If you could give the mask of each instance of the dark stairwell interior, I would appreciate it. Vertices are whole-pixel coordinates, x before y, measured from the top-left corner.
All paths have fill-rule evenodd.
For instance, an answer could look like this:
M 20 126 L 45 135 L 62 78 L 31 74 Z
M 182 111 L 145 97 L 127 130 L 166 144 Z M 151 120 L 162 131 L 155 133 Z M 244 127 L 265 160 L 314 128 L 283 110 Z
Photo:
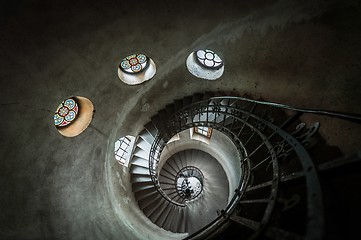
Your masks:
M 156 116 L 165 116 L 169 104 L 184 106 L 216 96 L 246 96 L 250 99 L 261 99 L 302 108 L 323 109 L 357 115 L 361 115 L 361 83 L 360 79 L 361 37 L 360 3 L 355 1 L 234 1 L 227 3 L 220 1 L 148 1 L 118 2 L 68 1 L 56 2 L 33 0 L 29 1 L 5 1 L 1 2 L 0 73 L 0 192 L 0 239 L 178 239 L 188 237 L 183 233 L 173 233 L 163 228 L 186 230 L 187 221 L 180 221 L 175 225 L 177 217 L 153 219 L 158 225 L 149 220 L 136 193 L 153 185 L 152 180 L 142 174 L 132 175 L 135 163 L 144 164 L 140 149 L 133 157 L 133 166 L 123 167 L 114 160 L 114 143 L 120 137 L 128 134 L 141 137 L 150 122 L 158 123 L 160 128 L 167 126 L 157 121 Z M 291 161 L 279 159 L 280 168 L 279 189 L 269 222 L 274 225 L 262 225 L 266 206 L 265 199 L 272 200 L 273 182 L 260 185 L 272 175 L 250 177 L 253 182 L 241 197 L 243 202 L 228 215 L 221 211 L 211 213 L 225 220 L 225 224 L 212 230 L 210 237 L 225 239 L 256 237 L 263 239 L 296 239 L 301 236 L 319 236 L 316 232 L 323 232 L 326 239 L 357 239 L 361 235 L 358 230 L 360 211 L 360 157 L 361 127 L 358 122 L 316 114 L 301 114 L 287 129 L 294 132 L 298 123 L 306 122 L 305 131 L 315 122 L 320 122 L 320 127 L 312 136 L 318 143 L 311 141 L 306 148 L 316 168 L 310 170 L 318 175 L 322 195 L 324 228 L 310 231 L 307 200 L 314 185 L 306 185 L 304 176 L 287 174 L 304 168 L 297 163 L 295 155 L 288 155 L 282 145 L 277 146 L 279 157 L 291 157 Z M 53 113 L 62 99 L 75 95 L 85 96 L 93 102 L 96 112 L 89 128 L 76 138 L 65 138 L 56 131 L 52 121 Z M 135 52 L 143 52 L 152 57 L 157 66 L 157 74 L 148 82 L 134 86 L 126 85 L 118 79 L 116 71 L 121 58 Z M 225 70 L 222 77 L 214 81 L 199 80 L 188 72 L 184 62 L 191 51 L 203 48 L 214 49 L 225 61 Z M 155 211 L 154 205 L 143 194 L 146 211 Z M 277 116 L 290 117 L 290 110 L 275 111 Z M 262 106 L 255 112 L 264 119 L 274 118 L 262 113 Z M 175 129 L 170 128 L 164 139 L 168 140 L 173 136 Z M 260 165 L 266 172 L 273 171 L 273 165 Z M 250 127 L 245 134 L 244 144 L 252 134 Z M 256 147 L 261 140 L 256 138 L 249 146 Z M 224 191 L 228 201 L 234 190 Z M 163 161 L 159 169 L 170 170 Z M 172 212 L 171 207 L 164 206 L 163 211 Z M 241 124 L 232 126 L 240 132 Z M 272 134 L 270 128 L 264 128 L 265 133 Z M 170 150 L 168 158 L 178 153 Z M 178 218 L 188 219 L 185 213 Z M 236 189 L 228 180 L 229 188 Z M 268 149 L 261 147 L 259 153 Z

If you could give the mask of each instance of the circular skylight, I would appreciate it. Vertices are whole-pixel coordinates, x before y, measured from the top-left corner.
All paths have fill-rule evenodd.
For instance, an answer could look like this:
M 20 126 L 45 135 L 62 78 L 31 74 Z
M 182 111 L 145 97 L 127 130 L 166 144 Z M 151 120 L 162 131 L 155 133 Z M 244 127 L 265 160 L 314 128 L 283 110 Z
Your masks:
M 194 52 L 191 53 L 188 57 L 186 63 L 187 68 L 191 74 L 199 78 L 205 79 L 208 80 L 215 80 L 222 76 L 224 71 L 224 65 L 222 59 L 214 51 L 207 49 L 205 50 L 198 50 Z
M 131 85 L 135 85 L 149 80 L 155 75 L 156 71 L 156 67 L 154 61 L 149 57 L 144 54 L 139 53 L 137 54 L 133 54 L 123 58 L 118 68 L 118 75 L 121 80 L 127 84 Z
M 146 69 L 149 65 L 148 57 L 146 55 L 142 54 L 135 54 L 128 56 L 122 60 L 121 64 L 120 65 L 121 70 L 125 71 L 127 73 L 138 73 Z
M 92 119 L 93 115 L 94 108 L 92 103 L 88 98 L 77 96 L 73 96 L 75 97 L 70 97 L 62 101 L 58 106 L 53 116 L 54 120 L 54 124 L 61 135 L 68 137 L 74 137 L 78 135 L 84 131 L 89 125 Z
M 76 118 L 77 117 L 79 108 L 78 105 L 76 98 L 72 97 L 74 98 L 70 98 L 66 99 L 60 103 L 54 115 L 54 123 L 56 127 L 63 127 L 67 126 L 73 122 Z
M 199 63 L 205 67 L 213 69 L 219 69 L 222 65 L 223 67 L 223 62 L 222 60 L 217 54 L 210 50 L 200 50 L 196 51 L 194 56 L 195 56 Z

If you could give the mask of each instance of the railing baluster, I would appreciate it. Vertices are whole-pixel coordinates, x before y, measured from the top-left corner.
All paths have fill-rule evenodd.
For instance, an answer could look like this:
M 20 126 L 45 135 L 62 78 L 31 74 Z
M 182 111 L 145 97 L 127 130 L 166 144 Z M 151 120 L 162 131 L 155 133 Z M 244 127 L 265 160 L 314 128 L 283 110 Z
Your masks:
M 259 224 L 264 226 L 270 221 L 277 195 L 277 191 L 279 182 L 284 182 L 301 177 L 305 177 L 306 188 L 309 192 L 307 194 L 307 199 L 308 208 L 307 217 L 313 220 L 306 223 L 308 229 L 322 229 L 323 225 L 322 214 L 322 202 L 321 202 L 319 181 L 312 162 L 309 156 L 299 141 L 290 134 L 283 130 L 296 121 L 302 113 L 298 112 L 289 118 L 279 127 L 267 121 L 260 116 L 254 114 L 257 104 L 268 105 L 263 102 L 243 98 L 229 97 L 218 97 L 185 106 L 173 115 L 173 122 L 169 122 L 169 126 L 172 126 L 171 131 L 175 133 L 188 128 L 196 126 L 205 126 L 217 129 L 225 133 L 230 137 L 237 147 L 241 156 L 245 156 L 242 168 L 244 181 L 240 181 L 236 192 L 229 204 L 225 209 L 225 214 L 232 213 L 238 203 L 247 204 L 264 203 L 267 205 L 265 213 L 262 220 Z M 164 190 L 175 190 L 167 194 L 160 188 L 158 179 L 159 174 L 158 164 L 161 153 L 165 145 L 164 137 L 170 132 L 165 128 L 157 135 L 151 147 L 151 151 L 149 157 L 149 169 L 152 180 L 158 192 L 171 204 L 181 207 L 185 207 L 187 201 L 178 192 L 180 188 L 165 188 Z M 282 137 L 281 144 L 286 142 L 288 149 L 286 149 L 286 153 L 293 151 L 298 158 L 304 170 L 300 172 L 291 174 L 284 176 L 279 176 L 277 153 L 270 141 L 275 136 Z M 273 179 L 255 186 L 246 187 L 248 183 L 247 181 L 250 176 L 250 172 L 268 161 L 272 162 Z M 271 185 L 271 193 L 269 198 L 248 200 L 241 200 L 243 192 L 264 188 Z M 290 236 L 294 235 L 284 230 L 274 228 L 271 230 L 262 227 L 268 237 L 275 239 L 274 236 L 281 233 Z M 201 234 L 218 224 L 221 224 L 228 215 L 224 216 L 213 221 L 199 232 L 193 233 L 199 236 L 206 236 Z M 273 131 L 267 138 L 256 126 L 252 125 L 255 121 L 265 125 L 267 129 Z M 251 152 L 249 146 L 252 140 L 256 136 L 261 137 L 262 143 L 257 146 Z M 246 127 L 253 131 L 246 141 L 242 141 L 240 138 L 244 133 Z M 239 101 L 252 103 L 251 107 L 244 108 L 233 103 Z M 257 153 L 261 161 L 251 168 L 252 157 Z M 279 104 L 268 104 L 274 107 L 279 107 L 288 109 L 297 110 L 288 106 Z M 263 157 L 259 153 L 263 153 L 263 151 L 259 151 L 264 145 L 268 150 Z M 218 122 L 217 115 L 219 120 L 222 118 L 219 114 L 223 114 L 223 120 Z M 230 124 L 226 124 L 227 119 L 231 120 Z M 306 236 L 310 234 L 306 229 Z M 191 235 L 187 238 L 190 238 L 195 235 Z M 321 231 L 318 236 L 322 236 Z M 294 239 L 298 239 L 297 234 Z M 190 173 L 194 174 L 193 169 Z M 201 118 L 202 113 L 204 117 Z

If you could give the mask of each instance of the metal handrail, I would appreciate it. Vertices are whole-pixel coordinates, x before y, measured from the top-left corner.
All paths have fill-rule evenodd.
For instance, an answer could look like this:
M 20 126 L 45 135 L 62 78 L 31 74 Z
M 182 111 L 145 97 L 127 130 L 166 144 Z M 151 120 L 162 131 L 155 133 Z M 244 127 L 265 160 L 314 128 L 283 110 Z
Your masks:
M 168 197 L 166 193 L 164 192 L 160 186 L 158 178 L 158 166 L 159 158 L 155 158 L 155 151 L 161 152 L 166 145 L 166 141 L 164 141 L 160 145 L 161 140 L 163 140 L 163 136 L 168 134 L 164 133 L 168 130 L 169 123 L 165 126 L 167 126 L 160 130 L 156 136 L 151 147 L 149 158 L 149 169 L 151 178 L 155 188 L 162 197 L 169 202 L 180 207 L 185 207 L 186 204 L 179 203 L 175 201 Z M 193 121 L 194 125 L 188 126 L 184 129 L 185 128 L 173 129 L 172 135 L 174 135 L 178 132 L 197 125 L 197 123 Z M 236 147 L 240 141 L 234 134 L 231 136 L 231 140 L 235 143 Z M 239 151 L 240 156 L 244 153 L 245 149 L 237 148 Z M 170 119 L 177 119 L 177 115 L 180 111 L 176 112 Z M 244 181 L 242 178 L 236 190 L 240 190 L 240 187 Z M 203 107 L 213 107 L 208 104 Z M 209 99 L 208 101 L 204 101 L 199 103 L 208 103 Z M 216 130 L 219 126 L 213 126 Z M 193 106 L 195 104 L 191 104 L 189 107 Z M 160 152 L 157 156 L 160 157 Z M 188 109 L 186 107 L 181 109 Z M 245 174 L 243 172 L 242 176 Z M 237 140 L 236 142 L 233 140 Z M 207 116 L 208 118 L 208 113 Z M 227 204 L 230 205 L 232 204 Z
M 321 201 L 320 188 L 315 168 L 307 152 L 299 142 L 294 137 L 275 125 L 252 113 L 241 108 L 237 104 L 246 102 L 265 105 L 278 108 L 294 110 L 304 112 L 314 113 L 343 118 L 355 121 L 361 121 L 361 117 L 319 110 L 299 109 L 281 104 L 253 100 L 237 97 L 215 97 L 208 100 L 197 102 L 184 107 L 172 115 L 169 119 L 165 120 L 166 124 L 158 133 L 151 147 L 149 158 L 149 169 L 152 180 L 158 192 L 168 201 L 173 204 L 184 208 L 186 204 L 180 204 L 171 200 L 160 187 L 158 179 L 158 166 L 160 154 L 165 146 L 169 137 L 179 132 L 194 126 L 207 126 L 221 131 L 230 137 L 234 143 L 243 159 L 241 166 L 242 175 L 238 186 L 233 197 L 227 206 L 222 212 L 222 215 L 218 217 L 198 231 L 187 237 L 186 239 L 191 239 L 205 232 L 211 232 L 215 224 L 221 224 L 227 220 L 229 216 L 235 209 L 239 202 L 248 183 L 250 168 L 250 161 L 247 150 L 243 145 L 238 135 L 240 132 L 236 133 L 232 131 L 232 128 L 225 126 L 225 122 L 226 118 L 233 118 L 233 121 L 238 121 L 247 124 L 248 118 L 255 119 L 269 128 L 284 139 L 293 149 L 297 155 L 305 172 L 307 168 L 306 183 L 312 194 L 312 199 L 308 198 L 309 209 L 308 215 L 315 219 L 309 223 L 307 234 L 313 234 L 312 229 L 323 229 L 323 215 L 317 213 L 322 213 L 323 209 Z M 273 210 L 274 201 L 273 204 L 268 204 L 269 208 L 264 217 L 264 226 L 266 225 Z M 277 160 L 272 145 L 268 144 L 269 154 L 272 154 L 272 163 L 277 164 Z M 222 121 L 217 122 L 217 117 L 223 117 Z M 319 232 L 316 236 L 322 236 L 322 231 Z M 197 115 L 199 120 L 194 120 Z M 225 101 L 228 104 L 220 104 Z M 204 114 L 205 116 L 201 121 L 201 118 Z M 209 116 L 213 118 L 209 121 Z M 264 141 L 268 141 L 265 137 Z M 273 193 L 274 196 L 278 193 Z

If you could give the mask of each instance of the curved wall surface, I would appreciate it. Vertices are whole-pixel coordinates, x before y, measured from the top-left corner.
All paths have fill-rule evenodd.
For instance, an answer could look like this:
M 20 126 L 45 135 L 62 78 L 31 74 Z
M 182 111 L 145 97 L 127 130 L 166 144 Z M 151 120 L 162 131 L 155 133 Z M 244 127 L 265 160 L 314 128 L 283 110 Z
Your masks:
M 159 229 L 141 214 L 132 196 L 128 170 L 117 163 L 114 157 L 114 143 L 119 137 L 138 134 L 154 114 L 172 101 L 197 92 L 224 92 L 231 95 L 248 96 L 300 107 L 325 109 L 360 114 L 361 90 L 360 71 L 361 41 L 360 4 L 350 1 L 301 1 L 291 0 L 269 1 L 233 1 L 232 5 L 221 1 L 186 1 L 176 4 L 172 1 L 145 1 L 141 3 L 90 1 L 85 2 L 33 0 L 29 1 L 1 1 L 0 18 L 0 92 L 0 239 L 169 239 L 182 237 Z M 59 102 L 67 96 L 85 96 L 91 100 L 96 111 L 90 126 L 78 136 L 70 139 L 60 135 L 53 124 L 53 115 Z M 306 120 L 323 122 L 320 131 L 330 145 L 339 146 L 345 154 L 358 151 L 361 140 L 361 127 L 356 124 L 326 117 L 311 116 Z M 152 57 L 157 66 L 157 74 L 148 82 L 134 86 L 125 85 L 117 76 L 117 69 L 122 57 L 136 52 L 143 52 Z M 217 52 L 224 61 L 224 73 L 220 79 L 211 82 L 199 79 L 190 74 L 185 65 L 186 58 L 193 50 L 207 47 Z M 229 167 L 225 166 L 230 175 L 234 174 Z

